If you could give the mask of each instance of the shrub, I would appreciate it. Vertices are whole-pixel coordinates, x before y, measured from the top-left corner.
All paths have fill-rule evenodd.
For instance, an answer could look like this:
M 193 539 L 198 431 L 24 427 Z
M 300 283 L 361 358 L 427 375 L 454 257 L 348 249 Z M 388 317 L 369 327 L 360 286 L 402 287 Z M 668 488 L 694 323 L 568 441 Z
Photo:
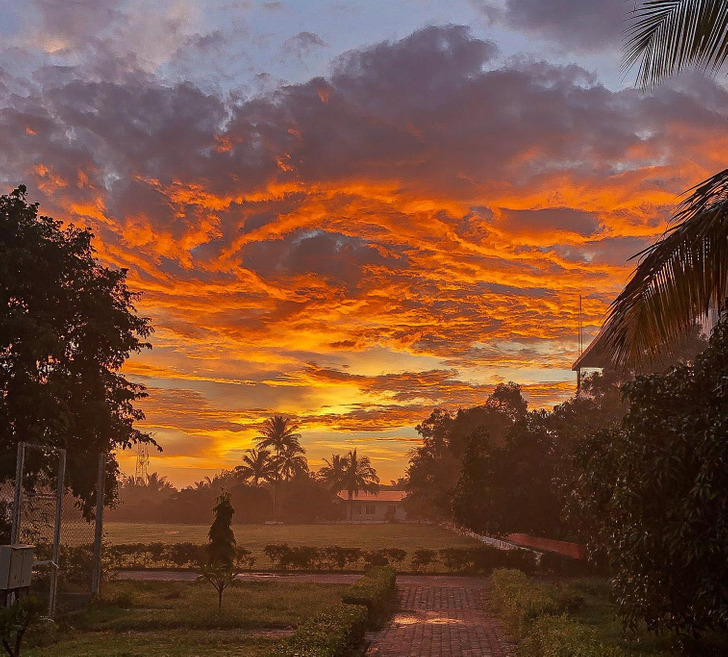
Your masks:
M 358 562 L 362 555 L 362 550 L 359 548 L 351 548 L 336 546 L 324 547 L 320 549 L 320 558 L 327 568 L 343 570 L 348 566 L 353 566 Z
M 363 643 L 367 621 L 367 610 L 360 605 L 341 604 L 324 613 L 314 617 L 299 626 L 293 635 L 267 653 L 269 657 L 345 657 L 360 647 Z
M 438 561 L 436 551 L 429 549 L 418 549 L 413 553 L 413 557 L 411 563 L 412 570 L 416 572 L 427 569 L 428 566 Z
M 576 559 L 564 555 L 548 552 L 543 554 L 539 562 L 538 570 L 547 573 L 563 576 L 574 577 L 594 575 L 600 573 L 599 569 L 589 561 Z
M 440 560 L 447 569 L 454 572 L 481 573 L 487 574 L 498 568 L 515 568 L 528 573 L 534 572 L 536 568 L 536 555 L 529 550 L 518 549 L 508 550 L 503 550 L 487 545 L 482 545 L 474 548 L 446 548 L 439 551 Z
M 295 546 L 291 547 L 285 542 L 284 544 L 270 544 L 265 546 L 263 550 L 275 567 L 284 570 L 292 569 L 307 570 L 317 568 L 321 566 L 322 554 L 318 548 L 310 546 Z
M 519 570 L 505 569 L 494 570 L 492 578 L 493 600 L 498 615 L 502 617 L 506 631 L 516 639 L 520 639 L 524 637 L 531 623 L 540 616 L 547 615 L 557 615 L 563 612 L 568 605 L 568 601 L 555 585 L 535 584 L 530 582 L 526 574 Z
M 361 605 L 366 607 L 369 626 L 374 627 L 387 618 L 396 605 L 396 571 L 390 567 L 373 567 L 342 594 L 343 603 Z
M 605 645 L 599 640 L 594 630 L 569 618 L 566 614 L 558 616 L 542 616 L 534 620 L 527 634 L 519 645 L 517 651 L 518 657 L 626 657 L 626 653 L 618 647 Z
M 286 542 L 282 544 L 269 544 L 264 547 L 263 552 L 274 565 L 275 567 L 286 571 L 291 563 L 291 549 Z

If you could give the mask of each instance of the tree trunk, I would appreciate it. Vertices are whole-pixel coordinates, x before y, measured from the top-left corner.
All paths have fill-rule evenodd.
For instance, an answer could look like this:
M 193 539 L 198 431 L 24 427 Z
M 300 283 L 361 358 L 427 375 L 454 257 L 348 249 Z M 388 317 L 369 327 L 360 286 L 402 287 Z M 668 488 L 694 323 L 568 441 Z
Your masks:
M 277 508 L 278 486 L 278 480 L 276 479 L 273 483 L 273 520 L 276 521 L 277 519 Z
M 221 611 L 223 595 L 223 591 L 222 587 L 218 589 L 218 610 Z
M 353 495 L 352 491 L 348 491 L 348 512 L 349 520 L 352 521 L 353 519 Z

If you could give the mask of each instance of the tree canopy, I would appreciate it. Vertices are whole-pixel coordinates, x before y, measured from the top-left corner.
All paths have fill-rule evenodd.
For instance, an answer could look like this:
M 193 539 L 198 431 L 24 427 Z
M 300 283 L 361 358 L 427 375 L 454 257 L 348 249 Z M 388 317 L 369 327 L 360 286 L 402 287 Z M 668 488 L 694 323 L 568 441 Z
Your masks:
M 149 320 L 138 315 L 133 304 L 138 296 L 127 288 L 126 271 L 107 268 L 97 260 L 92 244 L 93 233 L 38 214 L 38 204 L 27 203 L 27 189 L 22 185 L 8 195 L 0 196 L 0 436 L 0 479 L 14 476 L 16 445 L 22 441 L 67 449 L 67 485 L 81 501 L 85 512 L 90 512 L 95 502 L 97 454 L 143 442 L 155 443 L 149 435 L 133 427 L 144 415 L 133 403 L 146 395 L 143 386 L 129 381 L 118 371 L 131 353 L 150 347 L 146 340 L 152 331 Z M 107 461 L 107 502 L 113 498 L 119 465 L 111 454 Z M 30 462 L 31 469 L 42 470 L 42 464 Z

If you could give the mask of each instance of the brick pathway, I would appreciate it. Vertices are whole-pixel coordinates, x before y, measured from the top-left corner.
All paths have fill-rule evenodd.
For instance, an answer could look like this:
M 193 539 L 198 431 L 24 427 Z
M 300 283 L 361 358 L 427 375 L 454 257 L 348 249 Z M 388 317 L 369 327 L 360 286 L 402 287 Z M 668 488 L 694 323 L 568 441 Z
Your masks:
M 366 655 L 373 657 L 507 657 L 511 654 L 510 645 L 503 639 L 499 622 L 487 614 L 484 607 L 484 592 L 485 580 L 481 578 L 443 578 L 438 582 L 406 582 L 404 578 L 399 578 L 400 609 L 388 626 L 377 632 L 370 634 L 371 645 Z

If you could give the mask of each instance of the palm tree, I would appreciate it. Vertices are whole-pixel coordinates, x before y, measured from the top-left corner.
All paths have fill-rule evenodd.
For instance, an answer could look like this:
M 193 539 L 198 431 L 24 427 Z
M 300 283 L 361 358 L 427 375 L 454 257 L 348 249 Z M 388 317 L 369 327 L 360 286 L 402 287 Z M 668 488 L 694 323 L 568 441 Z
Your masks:
M 662 352 L 674 353 L 683 337 L 710 308 L 722 309 L 728 294 L 728 168 L 693 188 L 674 216 L 669 229 L 657 243 L 635 256 L 641 260 L 624 290 L 612 304 L 599 340 L 606 356 L 617 367 L 638 367 Z M 658 83 L 668 76 L 691 66 L 715 75 L 728 57 L 728 4 L 722 0 L 645 0 L 633 13 L 625 47 L 624 67 L 628 68 L 639 62 L 638 82 L 644 88 Z
M 356 448 L 347 454 L 343 460 L 344 462 L 342 484 L 342 488 L 348 492 L 348 512 L 349 520 L 352 520 L 352 502 L 354 495 L 358 494 L 360 490 L 369 493 L 377 493 L 379 489 L 379 479 L 373 467 L 369 458 L 365 456 L 358 457 Z
M 271 449 L 277 454 L 282 452 L 295 446 L 303 452 L 304 451 L 300 444 L 301 434 L 297 432 L 298 426 L 293 420 L 279 415 L 275 415 L 265 421 L 261 430 L 261 435 L 255 438 L 258 448 L 267 449 Z
M 275 478 L 276 470 L 276 464 L 269 451 L 264 449 L 249 449 L 243 459 L 243 464 L 234 468 L 235 473 L 244 480 L 250 482 L 255 487 L 259 486 L 261 482 L 271 482 Z
M 725 37 L 728 26 L 728 7 L 724 0 L 645 0 L 632 13 L 630 25 L 627 30 L 627 40 L 624 50 L 623 68 L 627 70 L 639 62 L 638 81 L 643 89 L 660 82 L 667 77 L 692 66 L 715 75 L 728 57 L 728 44 Z
M 338 454 L 333 454 L 331 461 L 324 459 L 325 464 L 316 474 L 317 478 L 332 492 L 338 493 L 343 487 L 346 458 Z
M 306 457 L 304 455 L 304 450 L 299 446 L 291 446 L 278 453 L 274 458 L 278 479 L 281 481 L 289 481 L 295 477 L 308 472 L 308 465 Z
M 300 443 L 301 434 L 297 432 L 298 426 L 292 419 L 276 415 L 265 421 L 261 430 L 261 435 L 255 438 L 258 449 L 271 449 L 275 452 L 271 458 L 274 471 L 270 480 L 273 488 L 273 519 L 277 518 L 277 503 L 279 483 L 290 479 L 297 474 L 308 470 L 304 449 Z

